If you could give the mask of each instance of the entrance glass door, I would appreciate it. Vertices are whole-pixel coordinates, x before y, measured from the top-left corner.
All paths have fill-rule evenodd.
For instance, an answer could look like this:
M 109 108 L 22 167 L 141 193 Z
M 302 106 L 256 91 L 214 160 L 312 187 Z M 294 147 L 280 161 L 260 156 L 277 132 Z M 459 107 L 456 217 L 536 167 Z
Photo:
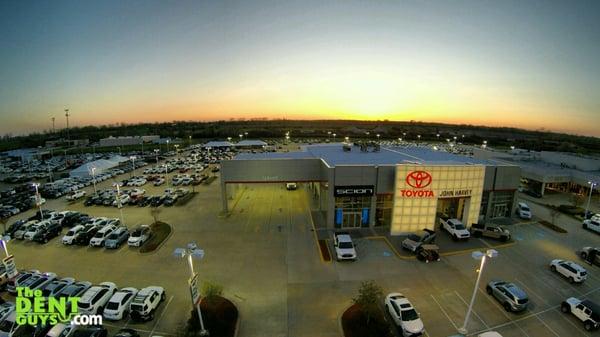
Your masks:
M 356 228 L 361 226 L 361 223 L 362 217 L 360 212 L 344 212 L 342 220 L 342 228 Z
M 508 209 L 507 204 L 497 204 L 493 206 L 492 218 L 495 218 L 506 217 L 506 216 Z

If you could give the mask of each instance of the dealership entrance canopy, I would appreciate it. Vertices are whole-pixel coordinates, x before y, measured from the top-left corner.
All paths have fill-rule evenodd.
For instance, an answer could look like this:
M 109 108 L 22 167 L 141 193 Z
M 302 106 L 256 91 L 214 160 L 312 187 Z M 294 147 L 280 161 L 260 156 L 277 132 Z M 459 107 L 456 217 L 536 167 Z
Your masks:
M 426 228 L 434 229 L 441 215 L 460 219 L 468 226 L 476 222 L 499 218 L 511 217 L 514 207 L 516 191 L 519 185 L 520 170 L 518 166 L 499 163 L 491 160 L 482 160 L 417 146 L 376 146 L 370 147 L 347 144 L 306 145 L 301 151 L 282 153 L 244 153 L 222 163 L 222 198 L 224 211 L 228 211 L 229 203 L 248 184 L 265 183 L 274 184 L 297 183 L 309 192 L 311 211 L 324 219 L 325 226 L 332 228 L 352 228 L 388 226 L 392 235 L 408 233 Z

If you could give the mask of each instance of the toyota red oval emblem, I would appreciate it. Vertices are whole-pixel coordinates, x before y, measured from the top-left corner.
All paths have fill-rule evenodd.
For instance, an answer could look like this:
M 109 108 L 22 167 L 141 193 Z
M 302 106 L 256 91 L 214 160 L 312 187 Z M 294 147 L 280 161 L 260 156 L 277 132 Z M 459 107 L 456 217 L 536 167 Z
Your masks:
M 410 186 L 414 188 L 424 188 L 430 185 L 432 181 L 432 177 L 431 176 L 428 172 L 424 171 L 412 171 L 407 175 L 406 179 L 406 183 Z

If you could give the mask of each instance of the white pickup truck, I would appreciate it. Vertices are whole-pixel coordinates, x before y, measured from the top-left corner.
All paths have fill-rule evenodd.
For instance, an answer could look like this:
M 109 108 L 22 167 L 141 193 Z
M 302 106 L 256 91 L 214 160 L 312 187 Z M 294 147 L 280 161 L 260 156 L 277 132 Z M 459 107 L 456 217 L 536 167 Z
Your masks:
M 584 220 L 582 226 L 585 229 L 589 229 L 598 233 L 600 233 L 600 214 L 596 214 L 589 219 Z
M 66 197 L 66 200 L 70 201 L 74 201 L 84 197 L 86 194 L 86 192 L 82 190 L 79 190 L 75 191 Z
M 344 232 L 334 233 L 334 246 L 336 254 L 337 261 L 348 260 L 356 260 L 357 256 L 355 248 L 349 233 Z
M 440 226 L 451 235 L 454 240 L 469 239 L 470 233 L 461 221 L 457 219 L 453 218 L 447 218 L 442 217 L 439 218 L 440 222 Z

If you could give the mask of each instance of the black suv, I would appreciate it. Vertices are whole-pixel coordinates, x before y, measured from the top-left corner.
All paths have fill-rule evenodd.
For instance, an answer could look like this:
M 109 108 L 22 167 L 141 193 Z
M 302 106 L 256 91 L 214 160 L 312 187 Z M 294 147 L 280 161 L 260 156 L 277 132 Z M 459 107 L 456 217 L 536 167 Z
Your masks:
M 62 230 L 62 226 L 59 224 L 50 222 L 49 224 L 45 226 L 45 228 L 40 231 L 35 235 L 33 236 L 32 240 L 41 243 L 46 243 L 52 238 L 56 237 L 60 234 Z
M 87 246 L 92 238 L 101 227 L 100 226 L 90 225 L 86 225 L 86 227 L 79 232 L 78 231 L 77 235 L 73 241 L 75 245 Z

